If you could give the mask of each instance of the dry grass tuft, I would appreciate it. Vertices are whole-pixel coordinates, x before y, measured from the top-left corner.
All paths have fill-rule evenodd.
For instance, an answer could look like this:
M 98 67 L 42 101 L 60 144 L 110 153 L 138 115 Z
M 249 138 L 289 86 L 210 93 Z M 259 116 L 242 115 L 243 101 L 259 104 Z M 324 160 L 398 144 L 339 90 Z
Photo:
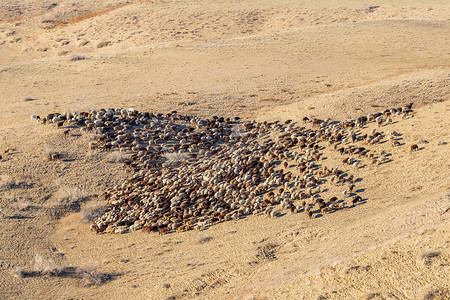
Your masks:
M 213 239 L 212 237 L 202 233 L 201 232 L 198 236 L 198 242 L 199 244 L 203 244 L 212 240 Z
M 171 163 L 175 163 L 180 162 L 184 160 L 186 160 L 190 157 L 187 154 L 183 153 L 168 153 L 170 152 L 164 154 L 165 159 L 166 157 L 167 162 Z
M 25 275 L 26 273 L 24 268 L 19 266 L 18 266 L 14 268 L 11 272 L 14 277 L 21 278 L 25 277 Z
M 108 211 L 108 207 L 104 203 L 98 202 L 92 202 L 85 205 L 82 209 L 82 211 L 80 219 L 87 222 L 91 222 L 101 216 Z
M 3 188 L 7 190 L 26 184 L 25 180 L 17 179 L 9 175 L 3 175 L 1 176 L 0 177 L 0 188 Z
M 10 176 L 8 175 L 2 175 L 0 178 L 0 188 L 4 188 L 9 189 L 13 188 L 16 184 L 16 180 Z
M 85 60 L 88 58 L 82 55 L 74 55 L 76 54 L 70 56 L 69 61 L 73 62 L 76 61 Z
M 231 136 L 234 137 L 242 137 L 244 135 L 244 131 L 241 125 L 233 125 L 231 129 Z
M 84 191 L 78 188 L 61 185 L 57 191 L 54 196 L 56 202 L 52 207 L 48 207 L 45 212 L 47 216 L 54 220 L 57 220 L 68 213 L 72 212 L 76 212 L 80 211 L 81 203 L 85 201 L 88 197 L 88 194 Z
M 55 195 L 57 202 L 63 204 L 68 204 L 79 203 L 85 200 L 88 196 L 86 192 L 76 187 L 72 187 L 64 185 L 61 185 Z
M 101 41 L 103 42 L 99 42 L 96 47 L 98 48 L 102 48 L 110 45 L 112 43 L 109 41 Z
M 429 289 L 424 293 L 423 298 L 423 300 L 439 300 L 450 299 L 450 290 L 448 289 Z
M 127 161 L 127 156 L 123 152 L 117 151 L 115 151 L 110 153 L 106 156 L 105 160 L 110 163 L 123 163 L 126 159 Z
M 54 161 L 60 159 L 62 155 L 61 154 L 60 152 L 56 151 L 51 148 L 47 146 L 43 151 L 44 155 L 45 158 L 49 161 Z
M 44 258 L 40 255 L 36 254 L 35 259 L 35 265 L 36 271 L 43 275 L 49 275 L 56 276 L 60 274 L 62 272 L 62 268 L 56 264 L 56 262 L 52 259 L 46 259 Z
M 98 271 L 98 267 L 96 263 L 91 263 L 77 268 L 76 271 L 77 275 L 81 277 L 81 284 L 85 287 L 93 286 L 93 285 L 97 286 L 102 284 L 110 280 L 111 280 L 111 276 L 109 274 L 103 273 Z
M 29 209 L 34 207 L 33 203 L 30 201 L 22 198 L 18 198 L 16 203 L 15 204 L 16 209 L 19 211 L 25 211 L 29 210 Z

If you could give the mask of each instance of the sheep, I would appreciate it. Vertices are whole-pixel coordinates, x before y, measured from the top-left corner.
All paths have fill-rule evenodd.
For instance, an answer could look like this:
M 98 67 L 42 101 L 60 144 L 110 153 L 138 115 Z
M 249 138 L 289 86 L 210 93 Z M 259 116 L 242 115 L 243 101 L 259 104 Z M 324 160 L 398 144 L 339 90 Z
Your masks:
M 357 202 L 361 201 L 363 199 L 359 196 L 355 196 L 352 201 L 352 205 L 355 206 Z
M 379 128 L 382 124 L 383 120 L 383 118 L 381 116 L 379 116 L 375 119 L 378 125 Z
M 417 144 L 414 144 L 410 146 L 411 152 L 416 151 L 418 151 L 419 148 Z

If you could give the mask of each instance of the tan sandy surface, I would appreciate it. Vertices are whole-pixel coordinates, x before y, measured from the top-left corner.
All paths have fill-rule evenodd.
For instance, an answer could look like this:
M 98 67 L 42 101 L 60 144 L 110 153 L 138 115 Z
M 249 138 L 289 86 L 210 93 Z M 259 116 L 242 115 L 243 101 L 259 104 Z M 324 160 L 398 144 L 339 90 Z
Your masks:
M 194 1 L 173 1 L 1 0 L 0 8 L 0 199 L 0 299 L 429 299 L 450 299 L 450 212 L 443 214 L 450 205 L 450 104 L 450 5 L 445 1 Z M 409 102 L 415 102 L 413 118 L 394 117 L 394 122 L 378 130 L 401 132 L 401 146 L 394 147 L 389 143 L 370 146 L 378 152 L 385 151 L 392 154 L 388 163 L 353 169 L 341 165 L 341 156 L 328 149 L 322 165 L 346 167 L 360 180 L 356 185 L 365 201 L 351 210 L 343 210 L 310 220 L 303 214 L 288 214 L 273 219 L 260 215 L 214 225 L 206 230 L 160 235 L 139 231 L 120 235 L 95 235 L 74 208 L 59 219 L 55 217 L 60 190 L 71 189 L 87 195 L 86 206 L 108 187 L 114 186 L 129 175 L 108 153 L 88 150 L 92 135 L 74 131 L 69 135 L 52 125 L 38 125 L 30 120 L 30 115 L 120 107 L 156 112 L 178 111 L 183 114 L 237 116 L 246 119 L 300 121 L 304 116 L 344 120 L 393 107 L 400 107 Z M 98 286 L 84 287 L 71 269 L 95 263 L 101 271 L 112 275 L 112 280 Z M 67 271 L 58 277 L 35 273 L 35 255 L 53 260 Z M 63 154 L 62 160 L 47 161 L 44 154 L 57 150 Z M 12 271 L 22 266 L 28 276 L 19 279 Z M 341 192 L 340 188 L 330 187 L 325 197 Z M 409 145 L 419 144 L 419 151 L 410 153 Z M 364 131 L 376 128 L 372 122 Z

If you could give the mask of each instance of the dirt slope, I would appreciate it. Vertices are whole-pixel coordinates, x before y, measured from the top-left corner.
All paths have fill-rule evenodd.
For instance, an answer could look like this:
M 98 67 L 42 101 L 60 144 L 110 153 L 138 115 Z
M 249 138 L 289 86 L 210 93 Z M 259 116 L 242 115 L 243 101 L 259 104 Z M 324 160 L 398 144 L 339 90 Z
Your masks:
M 345 1 L 201 1 L 58 1 L 2 1 L 0 6 L 0 186 L 0 298 L 5 299 L 169 299 L 198 298 L 207 299 L 425 299 L 449 297 L 449 212 L 442 214 L 449 206 L 450 153 L 449 98 L 450 92 L 449 5 L 444 1 Z M 391 154 L 389 163 L 371 165 L 367 160 L 360 169 L 342 165 L 342 156 L 327 148 L 322 165 L 344 168 L 358 178 L 357 187 L 365 201 L 361 205 L 309 220 L 305 214 L 287 214 L 272 219 L 262 215 L 221 223 L 206 230 L 164 235 L 147 234 L 141 231 L 122 235 L 97 235 L 89 230 L 89 224 L 81 220 L 80 208 L 96 201 L 97 195 L 126 177 L 120 155 L 89 150 L 89 143 L 97 137 L 74 130 L 66 134 L 55 126 L 35 125 L 29 115 L 114 107 L 124 107 L 156 112 L 176 111 L 208 117 L 214 115 L 268 121 L 292 119 L 301 126 L 303 117 L 342 120 L 401 106 L 414 101 L 414 114 L 406 118 L 394 116 L 393 123 L 379 128 L 372 124 L 359 130 L 365 134 L 373 129 L 401 133 L 398 147 L 389 142 L 367 146 L 379 153 L 383 151 Z M 111 275 L 112 280 L 98 286 L 83 287 L 75 269 L 87 264 Z M 36 255 L 53 260 L 63 271 L 60 276 L 40 275 L 35 264 Z M 324 197 L 342 193 L 342 188 L 330 184 Z M 50 162 L 45 157 L 52 151 L 61 152 L 62 159 Z M 17 278 L 17 267 L 24 267 L 25 278 Z M 67 205 L 67 194 L 77 199 L 75 205 Z M 410 144 L 418 144 L 420 151 L 410 152 Z

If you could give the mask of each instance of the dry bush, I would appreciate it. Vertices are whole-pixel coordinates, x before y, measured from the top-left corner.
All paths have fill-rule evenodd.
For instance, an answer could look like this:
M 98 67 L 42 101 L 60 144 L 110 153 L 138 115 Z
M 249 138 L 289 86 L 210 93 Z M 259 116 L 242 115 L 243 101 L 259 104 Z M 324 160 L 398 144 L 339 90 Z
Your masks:
M 57 202 L 63 204 L 68 204 L 79 203 L 85 200 L 88 196 L 86 192 L 76 187 L 72 187 L 64 185 L 61 185 L 55 195 Z
M 437 300 L 450 299 L 450 290 L 448 289 L 435 289 L 429 288 L 423 295 L 423 299 L 426 300 Z
M 103 42 L 99 42 L 96 47 L 98 48 L 102 48 L 107 46 L 111 44 L 111 42 L 109 41 L 101 41 Z
M 21 278 L 25 277 L 25 275 L 26 273 L 24 268 L 19 266 L 18 266 L 14 268 L 11 272 L 14 277 Z
M 180 162 L 181 161 L 186 160 L 189 158 L 188 154 L 184 153 L 168 153 L 170 152 L 166 153 L 165 152 L 164 156 L 167 160 L 167 162 L 172 163 Z
M 53 161 L 61 158 L 61 153 L 57 151 L 56 151 L 48 146 L 47 145 L 43 151 L 44 155 L 44 157 L 49 161 Z
M 120 163 L 124 162 L 127 158 L 126 154 L 122 153 L 124 152 L 116 151 L 115 151 L 108 154 L 105 159 L 107 162 L 114 163 Z
M 0 188 L 4 188 L 8 190 L 25 184 L 27 183 L 24 180 L 15 178 L 9 175 L 2 175 L 0 178 Z
M 13 188 L 16 184 L 16 180 L 12 177 L 8 175 L 2 175 L 0 178 L 0 188 L 4 188 L 9 189 Z
M 208 242 L 213 239 L 212 238 L 212 237 L 202 233 L 201 232 L 198 236 L 198 243 L 201 244 Z
M 88 58 L 82 55 L 77 55 L 73 54 L 75 55 L 71 55 L 69 59 L 71 62 L 83 60 L 87 59 Z
M 92 160 L 94 160 L 98 158 L 98 152 L 97 152 L 93 150 L 89 150 L 86 154 L 86 158 Z
M 53 220 L 57 220 L 62 217 L 71 212 L 76 212 L 80 211 L 81 203 L 85 201 L 88 198 L 88 194 L 84 191 L 76 187 L 72 187 L 64 185 L 60 185 L 57 181 L 58 190 L 54 196 L 55 200 L 55 204 L 51 207 L 46 207 L 45 214 Z
M 104 203 L 98 202 L 92 202 L 85 205 L 82 209 L 82 211 L 80 219 L 84 221 L 91 222 L 101 216 L 108 211 L 108 207 Z
M 232 137 L 242 137 L 243 135 L 243 129 L 241 125 L 233 125 L 231 129 L 232 134 L 231 132 Z
M 90 263 L 77 268 L 76 270 L 76 274 L 81 277 L 81 284 L 85 287 L 93 286 L 93 285 L 97 286 L 102 284 L 106 282 L 111 279 L 110 275 L 105 273 L 99 272 L 98 267 L 96 263 Z
M 15 204 L 16 209 L 20 211 L 26 211 L 33 207 L 34 206 L 32 202 L 28 200 L 22 198 L 18 198 L 16 203 Z
M 46 259 L 41 256 L 42 255 L 36 254 L 35 259 L 35 267 L 36 271 L 40 273 L 40 274 L 47 275 L 57 276 L 58 275 L 62 272 L 62 268 L 56 264 L 54 260 L 50 258 Z

